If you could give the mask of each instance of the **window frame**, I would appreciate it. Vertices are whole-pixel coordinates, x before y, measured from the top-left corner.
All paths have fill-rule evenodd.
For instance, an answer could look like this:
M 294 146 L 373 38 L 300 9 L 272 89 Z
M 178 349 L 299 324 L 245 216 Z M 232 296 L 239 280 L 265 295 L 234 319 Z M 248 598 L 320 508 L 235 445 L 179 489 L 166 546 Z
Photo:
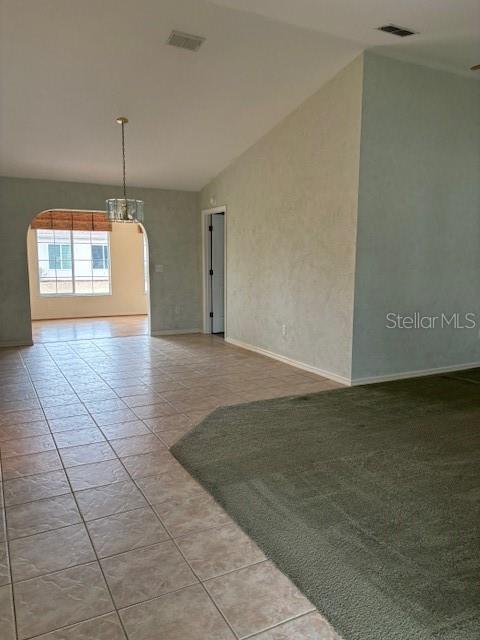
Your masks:
M 111 231 L 104 231 L 107 235 L 108 259 L 108 280 L 109 292 L 75 293 L 75 257 L 73 239 L 73 232 L 83 230 L 62 230 L 68 231 L 70 238 L 71 254 L 72 268 L 71 266 L 72 278 L 72 293 L 65 292 L 47 293 L 41 293 L 41 283 L 38 246 L 38 232 L 46 229 L 35 229 L 35 253 L 37 272 L 37 288 L 39 297 L 46 298 L 56 298 L 71 297 L 75 298 L 86 297 L 105 297 L 113 295 L 112 286 L 111 259 L 111 239 L 110 237 Z M 90 242 L 90 248 L 94 243 Z M 86 233 L 92 233 L 91 230 Z M 93 262 L 93 258 L 90 260 Z

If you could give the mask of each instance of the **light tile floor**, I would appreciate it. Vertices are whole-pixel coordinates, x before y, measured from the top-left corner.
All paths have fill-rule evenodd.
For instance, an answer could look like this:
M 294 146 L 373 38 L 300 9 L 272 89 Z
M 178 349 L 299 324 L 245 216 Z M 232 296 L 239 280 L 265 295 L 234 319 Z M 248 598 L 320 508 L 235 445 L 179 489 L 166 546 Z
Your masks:
M 327 380 L 231 346 L 216 337 L 194 335 L 160 339 L 143 336 L 54 342 L 0 351 L 0 449 L 2 472 L 0 547 L 0 626 L 2 640 L 37 638 L 45 640 L 224 640 L 251 638 L 259 640 L 332 640 L 339 638 L 305 598 L 174 459 L 167 448 L 217 406 L 265 398 L 317 391 L 337 386 Z
M 32 321 L 32 331 L 34 343 L 39 343 L 76 340 L 83 339 L 94 339 L 140 335 L 146 335 L 148 331 L 148 315 L 137 315 L 135 316 L 122 316 L 89 318 L 67 319 Z

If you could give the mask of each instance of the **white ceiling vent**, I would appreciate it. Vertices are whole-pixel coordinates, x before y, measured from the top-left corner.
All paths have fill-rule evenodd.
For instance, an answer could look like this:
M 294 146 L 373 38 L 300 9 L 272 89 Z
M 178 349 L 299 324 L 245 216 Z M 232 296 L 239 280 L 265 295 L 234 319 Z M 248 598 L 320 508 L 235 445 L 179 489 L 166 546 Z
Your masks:
M 202 44 L 206 39 L 203 37 L 185 33 L 179 31 L 173 30 L 170 35 L 168 39 L 167 44 L 181 48 L 191 51 L 197 51 Z

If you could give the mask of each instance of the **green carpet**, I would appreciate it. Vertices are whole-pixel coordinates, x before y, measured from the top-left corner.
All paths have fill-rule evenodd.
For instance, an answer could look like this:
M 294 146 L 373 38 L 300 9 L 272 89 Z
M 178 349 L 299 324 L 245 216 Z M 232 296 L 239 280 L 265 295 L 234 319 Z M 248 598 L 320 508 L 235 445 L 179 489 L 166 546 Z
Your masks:
M 443 375 L 257 402 L 217 409 L 173 447 L 172 452 L 280 568 L 306 594 L 346 640 L 478 640 L 480 636 L 480 369 Z

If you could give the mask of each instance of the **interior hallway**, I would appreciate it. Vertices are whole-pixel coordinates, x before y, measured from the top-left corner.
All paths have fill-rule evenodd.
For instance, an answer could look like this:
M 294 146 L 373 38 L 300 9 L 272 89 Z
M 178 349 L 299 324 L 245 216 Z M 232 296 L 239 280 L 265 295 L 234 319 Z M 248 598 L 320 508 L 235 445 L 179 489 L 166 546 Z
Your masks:
M 319 391 L 339 386 L 330 381 L 230 345 L 215 337 L 200 335 L 153 338 L 146 336 L 68 340 L 64 332 L 60 341 L 0 351 L 0 445 L 4 501 L 0 571 L 0 616 L 3 640 L 40 637 L 44 640 L 85 637 L 101 640 L 145 640 L 160 637 L 164 640 L 223 640 L 255 637 L 261 640 L 306 639 L 335 640 L 336 634 L 291 583 L 271 563 L 169 453 L 168 448 L 216 406 L 277 396 Z

